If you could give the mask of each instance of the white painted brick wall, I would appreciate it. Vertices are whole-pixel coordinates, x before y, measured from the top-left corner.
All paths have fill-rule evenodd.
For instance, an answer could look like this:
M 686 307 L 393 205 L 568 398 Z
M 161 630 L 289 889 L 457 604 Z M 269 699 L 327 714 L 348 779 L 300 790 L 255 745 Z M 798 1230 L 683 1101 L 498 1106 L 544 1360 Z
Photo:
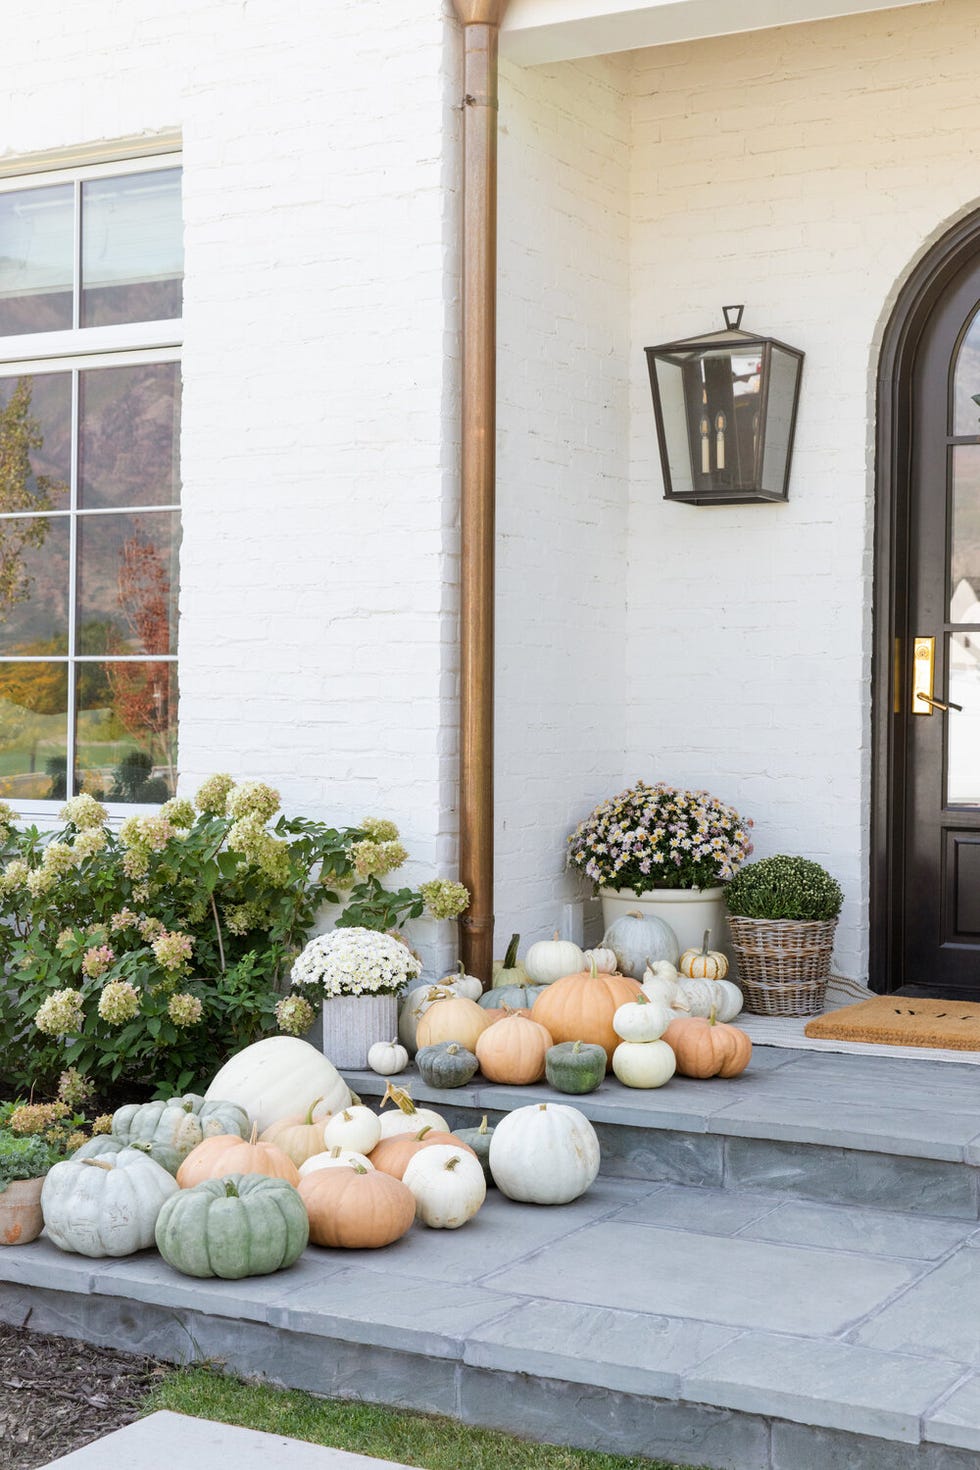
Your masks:
M 835 959 L 846 975 L 867 975 L 874 384 L 877 345 L 899 282 L 923 247 L 980 195 L 978 177 L 980 14 L 973 0 L 944 0 L 934 5 L 636 53 L 632 181 L 632 346 L 633 422 L 630 527 L 628 773 L 708 786 L 756 819 L 757 856 L 788 850 L 815 857 L 838 875 L 847 893 Z M 745 301 L 745 325 L 778 336 L 807 351 L 789 505 L 697 509 L 663 503 L 642 347 L 720 325 L 722 302 Z
M 616 60 L 602 59 L 537 69 L 502 65 L 500 129 L 497 684 L 497 874 L 495 908 L 498 952 L 513 929 L 530 941 L 557 928 L 563 901 L 582 894 L 582 884 L 564 873 L 565 835 L 620 778 L 625 750 L 624 704 L 628 461 L 629 101 L 623 68 Z
M 443 583 L 454 576 L 455 363 L 445 352 L 456 292 L 456 28 L 440 0 L 78 0 L 45 7 L 7 0 L 0 74 L 5 99 L 3 159 L 92 143 L 180 128 L 183 135 L 186 241 L 180 753 L 182 790 L 217 768 L 279 784 L 286 808 L 345 822 L 384 813 L 398 821 L 414 859 L 408 878 L 425 878 L 455 863 L 450 744 L 445 733 L 453 718 L 454 607 Z M 443 924 L 428 958 L 440 964 L 454 937 Z

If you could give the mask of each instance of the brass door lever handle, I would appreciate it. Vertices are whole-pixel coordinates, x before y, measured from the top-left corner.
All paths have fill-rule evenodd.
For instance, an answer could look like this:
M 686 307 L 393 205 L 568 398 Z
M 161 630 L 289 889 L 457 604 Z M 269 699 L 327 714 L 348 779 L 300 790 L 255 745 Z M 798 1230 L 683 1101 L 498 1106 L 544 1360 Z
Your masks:
M 962 711 L 963 706 L 951 701 L 945 703 L 919 691 L 916 696 L 921 701 L 927 704 L 933 708 L 942 712 L 947 712 L 950 710 Z

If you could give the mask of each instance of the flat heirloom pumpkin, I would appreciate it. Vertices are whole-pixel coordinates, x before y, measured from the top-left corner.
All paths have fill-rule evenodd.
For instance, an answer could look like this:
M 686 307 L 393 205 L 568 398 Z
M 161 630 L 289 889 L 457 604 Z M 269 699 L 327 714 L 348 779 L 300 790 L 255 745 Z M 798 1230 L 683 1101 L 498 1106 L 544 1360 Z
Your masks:
M 96 1258 L 125 1256 L 153 1246 L 156 1220 L 165 1202 L 180 1192 L 173 1176 L 139 1149 L 125 1149 L 113 1156 L 64 1161 L 51 1167 L 42 1187 L 41 1202 L 48 1238 L 61 1250 Z
M 235 1175 L 207 1180 L 167 1200 L 156 1223 L 155 1241 L 162 1258 L 178 1272 L 198 1278 L 215 1277 L 232 1280 L 268 1274 L 288 1268 L 299 1258 L 309 1239 L 307 1211 L 295 1187 L 286 1181 L 262 1175 Z
M 226 1099 L 239 1104 L 257 1125 L 260 1133 L 282 1117 L 303 1112 L 314 1099 L 320 1099 L 327 1110 L 334 1113 L 351 1103 L 351 1092 L 332 1063 L 315 1048 L 299 1038 L 278 1035 L 256 1042 L 235 1055 L 220 1069 L 205 1094 L 207 1100 Z
M 592 1125 L 581 1112 L 568 1105 L 541 1103 L 515 1109 L 497 1124 L 490 1144 L 489 1161 L 494 1180 L 501 1192 L 511 1199 L 541 1204 L 566 1204 L 585 1193 L 598 1173 L 600 1158 L 598 1138 Z
M 209 1102 L 197 1095 L 187 1094 L 180 1098 L 123 1106 L 113 1114 L 111 1135 L 101 1135 L 81 1147 L 73 1157 L 77 1159 L 102 1156 L 130 1147 L 139 1148 L 173 1175 L 187 1155 L 207 1137 L 231 1134 L 246 1138 L 251 1126 L 246 1112 L 234 1103 L 217 1099 Z M 100 1141 L 107 1137 L 118 1141 L 118 1150 Z

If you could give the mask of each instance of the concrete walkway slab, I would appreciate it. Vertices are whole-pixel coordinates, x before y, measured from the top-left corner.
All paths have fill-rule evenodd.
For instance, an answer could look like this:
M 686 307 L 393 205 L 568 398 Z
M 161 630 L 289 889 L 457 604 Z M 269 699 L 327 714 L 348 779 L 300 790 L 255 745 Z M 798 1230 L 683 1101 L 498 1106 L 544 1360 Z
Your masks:
M 173 1470 L 176 1465 L 190 1469 L 232 1462 L 236 1470 L 412 1470 L 403 1465 L 313 1445 L 298 1440 L 172 1413 L 161 1410 L 51 1463 L 41 1470 L 138 1470 Z

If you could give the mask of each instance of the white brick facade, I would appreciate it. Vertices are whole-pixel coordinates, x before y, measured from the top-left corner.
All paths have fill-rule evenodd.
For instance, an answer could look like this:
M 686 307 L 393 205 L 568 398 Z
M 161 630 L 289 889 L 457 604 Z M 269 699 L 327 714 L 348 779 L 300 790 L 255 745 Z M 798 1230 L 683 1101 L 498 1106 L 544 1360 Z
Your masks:
M 974 0 L 937 0 L 934 4 L 528 70 L 505 62 L 501 82 L 498 636 L 498 934 L 547 932 L 579 885 L 563 873 L 564 835 L 596 800 L 639 776 L 707 786 L 756 818 L 758 852 L 804 851 L 831 866 L 848 890 L 837 959 L 846 974 L 866 973 L 873 391 L 876 346 L 899 282 L 924 244 L 976 199 L 980 22 Z M 366 813 L 392 815 L 414 855 L 413 879 L 452 868 L 455 853 L 457 548 L 458 34 L 446 0 L 130 0 L 76 0 L 45 9 L 8 0 L 0 72 L 8 102 L 0 166 L 83 147 L 98 158 L 122 138 L 183 140 L 186 231 L 180 760 L 184 790 L 215 768 L 276 781 L 288 808 L 349 822 Z M 662 502 L 642 346 L 714 326 L 725 301 L 745 301 L 747 322 L 807 351 L 790 505 L 698 510 Z M 453 935 L 430 936 L 430 960 L 446 959 Z

